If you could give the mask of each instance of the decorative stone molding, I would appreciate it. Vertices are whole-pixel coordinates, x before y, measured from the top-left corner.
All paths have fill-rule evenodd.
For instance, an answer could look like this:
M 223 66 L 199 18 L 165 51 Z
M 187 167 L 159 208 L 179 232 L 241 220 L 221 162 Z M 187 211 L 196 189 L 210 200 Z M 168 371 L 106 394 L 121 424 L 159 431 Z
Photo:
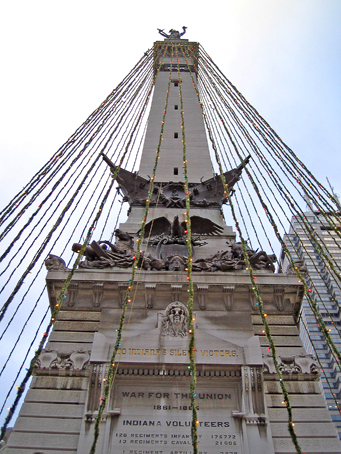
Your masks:
M 251 306 L 253 310 L 257 310 L 257 299 L 255 294 L 253 290 L 251 289 L 253 288 L 249 288 L 249 295 Z
M 256 369 L 256 376 L 257 388 L 259 392 L 262 392 L 262 382 L 263 382 L 261 369 L 262 368 L 258 367 Z
M 250 387 L 249 384 L 249 378 L 248 371 L 248 367 L 244 367 L 243 369 L 243 373 L 244 383 L 245 391 L 248 392 Z
M 302 354 L 303 355 L 285 357 L 283 356 L 278 356 L 278 362 L 280 371 L 284 374 L 297 374 L 301 373 L 306 374 L 312 374 L 317 375 L 321 372 L 317 361 L 312 355 L 308 355 Z M 263 353 L 263 369 L 265 373 L 276 374 L 276 371 L 272 356 L 271 354 L 265 355 Z
M 256 388 L 255 383 L 255 377 L 254 368 L 250 367 L 250 371 L 251 383 L 251 388 L 252 392 L 255 392 Z
M 99 399 L 105 385 L 105 378 L 108 372 L 109 364 L 96 363 L 91 365 L 90 386 L 88 399 L 87 406 L 87 412 L 85 416 L 86 421 L 91 422 L 96 419 L 96 415 L 93 414 L 97 411 L 99 404 Z
M 55 350 L 49 350 L 47 349 L 42 351 L 35 365 L 35 368 L 40 369 L 54 369 L 75 370 L 79 370 L 86 369 L 88 365 L 90 358 L 90 352 L 81 350 L 67 353 L 60 353 Z
M 283 311 L 284 309 L 284 298 L 285 288 L 283 287 L 275 287 L 274 290 L 274 301 L 276 306 L 279 311 Z
M 162 375 L 169 376 L 190 376 L 191 372 L 186 365 L 186 368 L 182 368 L 178 366 L 174 366 L 167 368 L 165 367 L 155 368 L 155 366 L 150 366 L 146 367 L 146 365 L 142 368 L 136 368 L 129 367 L 123 368 L 119 368 L 117 372 L 118 375 L 137 375 L 154 376 Z M 220 377 L 240 377 L 240 370 L 214 370 L 216 369 L 208 370 L 197 370 L 196 376 L 211 378 Z
M 122 282 L 118 284 L 119 292 L 119 299 L 118 297 L 119 306 L 122 308 L 124 304 L 126 293 L 128 287 L 128 283 L 126 282 Z
M 174 284 L 171 285 L 171 290 L 172 300 L 176 301 L 180 301 L 181 294 L 182 290 L 182 285 Z
M 154 304 L 154 298 L 156 290 L 156 284 L 145 284 L 145 300 L 146 308 L 148 309 L 152 309 Z
M 75 302 L 76 303 L 78 295 L 78 283 L 70 283 L 70 284 L 67 291 L 67 305 L 70 306 L 74 306 Z
M 161 330 L 161 336 L 179 337 L 183 338 L 188 336 L 188 311 L 186 307 L 180 302 L 176 301 L 168 305 L 165 311 L 165 315 L 162 321 Z
M 246 424 L 261 425 L 267 424 L 267 419 L 265 416 L 265 406 L 262 382 L 263 380 L 260 366 L 258 367 L 242 366 L 242 379 L 244 391 L 243 392 L 243 411 L 241 412 L 233 411 L 232 413 L 234 418 L 238 418 L 244 420 Z
M 199 306 L 201 310 L 205 310 L 206 308 L 207 303 L 208 285 L 197 285 L 197 293 Z
M 102 301 L 104 293 L 104 284 L 102 283 L 97 283 L 92 285 L 92 298 L 93 306 L 95 307 L 99 307 Z
M 268 419 L 267 421 L 267 417 L 264 415 L 259 415 L 255 414 L 253 415 L 242 413 L 243 412 L 232 411 L 232 416 L 235 418 L 241 419 L 245 421 L 247 425 L 267 425 Z
M 223 294 L 224 302 L 226 310 L 230 311 L 233 309 L 234 299 L 234 294 L 235 286 L 224 286 L 223 289 Z

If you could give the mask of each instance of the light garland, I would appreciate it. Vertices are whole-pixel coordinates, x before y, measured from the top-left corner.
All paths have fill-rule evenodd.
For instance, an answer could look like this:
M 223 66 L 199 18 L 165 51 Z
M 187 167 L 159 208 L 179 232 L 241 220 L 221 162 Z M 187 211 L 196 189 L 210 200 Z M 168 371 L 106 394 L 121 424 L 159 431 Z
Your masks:
M 171 80 L 171 70 L 170 72 L 166 101 L 166 103 L 161 128 L 158 147 L 156 152 L 156 156 L 153 171 L 153 176 L 150 181 L 150 186 L 147 199 L 146 200 L 145 215 L 141 226 L 140 237 L 136 241 L 136 251 L 134 259 L 135 261 L 132 267 L 132 272 L 127 289 L 122 309 L 119 326 L 116 330 L 117 335 L 107 374 L 106 379 L 104 392 L 100 399 L 100 403 L 97 416 L 95 421 L 93 442 L 92 443 L 89 454 L 95 454 L 100 431 L 100 425 L 102 418 L 110 393 L 113 381 L 115 375 L 114 372 L 116 355 L 121 345 L 122 332 L 123 330 L 125 319 L 125 315 L 128 304 L 131 300 L 130 296 L 134 282 L 137 266 L 139 262 L 141 252 L 141 245 L 144 237 L 145 227 L 149 209 L 149 198 L 153 191 L 153 184 L 157 167 L 161 144 L 168 103 L 169 92 L 169 88 Z M 154 77 L 154 85 L 157 76 L 161 68 L 164 57 L 168 48 L 165 48 L 161 61 Z M 119 171 L 121 163 L 116 167 L 113 178 L 116 179 Z
M 48 162 L 10 202 L 0 214 L 0 225 L 7 223 L 0 234 L 0 241 L 11 233 L 13 235 L 1 257 L 0 262 L 10 254 L 39 213 L 46 211 L 28 234 L 26 238 L 9 260 L 9 266 L 17 256 L 21 256 L 17 266 L 9 268 L 9 277 L 2 291 L 22 264 L 24 257 L 47 225 L 45 223 L 26 251 L 23 246 L 49 210 L 58 208 L 82 173 L 99 151 L 113 154 L 111 159 L 119 163 L 114 172 L 111 189 L 121 166 L 130 162 L 136 142 L 140 140 L 139 151 L 144 137 L 141 132 L 152 88 L 161 66 L 153 68 L 153 58 L 171 49 L 172 61 L 176 50 L 181 116 L 186 207 L 188 258 L 187 269 L 190 344 L 189 348 L 190 366 L 192 378 L 190 388 L 192 408 L 192 443 L 195 454 L 197 447 L 197 416 L 195 404 L 195 345 L 193 317 L 192 251 L 191 238 L 190 206 L 181 75 L 178 50 L 182 51 L 193 83 L 209 134 L 234 221 L 242 243 L 244 256 L 277 371 L 278 367 L 275 348 L 263 309 L 263 305 L 246 252 L 246 242 L 243 238 L 242 229 L 252 244 L 248 228 L 250 222 L 258 243 L 261 244 L 252 216 L 252 210 L 256 213 L 265 236 L 272 250 L 272 245 L 257 209 L 258 201 L 297 276 L 302 283 L 311 310 L 318 323 L 337 366 L 341 367 L 341 356 L 330 335 L 319 309 L 318 296 L 337 333 L 341 334 L 332 314 L 327 308 L 310 272 L 304 278 L 295 265 L 293 254 L 289 251 L 290 245 L 299 258 L 303 250 L 318 273 L 320 272 L 302 238 L 306 235 L 325 268 L 333 278 L 337 286 L 341 289 L 341 269 L 337 259 L 331 252 L 324 236 L 318 233 L 303 212 L 291 187 L 301 195 L 302 191 L 315 205 L 319 211 L 318 218 L 331 230 L 327 233 L 337 248 L 341 251 L 341 243 L 336 240 L 341 238 L 340 213 L 334 209 L 335 198 L 316 180 L 314 176 L 242 95 L 224 76 L 200 46 L 199 63 L 192 61 L 198 74 L 198 90 L 186 57 L 191 59 L 189 50 L 193 50 L 193 46 L 185 44 L 170 45 L 166 43 L 157 45 L 146 53 L 126 78 L 86 120 Z M 59 237 L 67 225 L 63 218 L 72 205 L 74 211 L 91 186 L 88 172 L 86 181 L 81 184 L 57 219 L 57 223 L 49 233 L 0 311 L 0 322 L 28 275 L 41 258 L 56 229 L 60 230 Z M 245 158 L 251 148 L 253 161 L 244 169 L 250 183 L 241 182 L 252 202 L 248 205 L 242 193 L 236 196 L 234 206 L 223 176 L 222 161 L 225 167 Z M 277 204 L 288 222 L 290 221 L 283 207 L 283 200 L 295 217 L 303 235 L 292 228 L 298 239 L 294 241 L 289 235 L 285 241 L 281 238 L 276 223 L 278 218 L 280 227 L 285 228 L 275 208 Z M 134 282 L 136 269 L 142 265 L 140 249 L 145 233 L 145 228 L 149 207 L 148 197 L 135 257 L 135 261 L 124 304 L 131 302 L 130 292 Z M 94 204 L 80 237 L 85 233 L 107 184 L 101 185 L 106 172 L 103 173 L 89 198 Z M 282 376 L 279 374 L 285 404 L 288 408 L 289 430 L 297 451 L 299 447 L 293 427 L 291 408 Z M 42 264 L 1 336 L 7 331 L 42 268 Z M 30 314 L 2 369 L 0 376 L 7 365 L 31 315 Z M 111 211 L 117 201 L 117 192 L 107 212 L 101 235 L 105 230 Z M 86 212 L 85 207 L 63 250 L 64 251 Z M 328 296 L 340 307 L 335 294 L 330 287 L 326 285 Z M 157 155 L 150 186 L 149 197 L 152 193 L 158 155 Z M 124 320 L 124 311 L 117 331 L 121 336 Z M 168 86 L 163 122 L 166 118 L 169 90 Z M 87 236 L 88 242 L 97 226 L 96 222 Z M 158 152 L 160 151 L 164 123 L 162 123 Z M 19 397 L 10 409 L 10 414 L 14 412 Z M 93 170 L 95 177 L 100 167 L 97 163 Z M 137 161 L 139 150 L 134 157 L 133 170 Z M 101 405 L 105 403 L 108 396 L 101 397 Z M 114 373 L 115 350 L 111 368 Z M 253 188 L 257 196 L 252 195 L 249 186 Z M 100 205 L 100 212 L 103 213 L 104 205 Z M 242 221 L 243 229 L 239 224 L 238 218 Z M 120 342 L 118 334 L 116 348 Z M 34 209 L 35 201 L 40 204 Z
M 183 158 L 185 183 L 184 185 L 186 200 L 186 221 L 188 258 L 187 263 L 188 299 L 188 328 L 190 336 L 189 348 L 190 370 L 191 374 L 190 391 L 190 398 L 192 410 L 191 437 L 192 438 L 193 454 L 198 454 L 198 436 L 197 432 L 198 418 L 196 402 L 196 385 L 197 381 L 196 374 L 195 343 L 195 335 L 193 311 L 194 291 L 192 277 L 192 264 L 193 260 L 192 255 L 192 238 L 190 212 L 190 205 L 189 186 L 187 164 L 185 126 L 182 91 L 182 80 L 180 70 L 178 52 L 176 48 L 179 94 L 181 111 L 181 124 L 182 136 Z
M 237 146 L 230 135 L 230 131 L 226 128 L 224 119 L 222 117 L 219 112 L 220 112 L 220 109 L 218 109 L 214 102 L 212 98 L 210 98 L 210 100 L 213 104 L 214 108 L 218 115 L 220 120 L 223 125 L 228 136 L 229 136 L 232 143 L 236 150 L 238 150 Z M 283 184 L 279 176 L 277 175 L 276 175 L 279 182 Z M 330 319 L 331 318 L 332 320 L 332 318 L 327 308 L 326 309 Z M 273 193 L 271 194 L 276 198 L 272 191 L 270 187 L 268 185 L 269 190 Z M 249 174 L 249 170 L 247 168 L 246 172 Z M 241 160 L 242 158 L 237 151 L 237 152 L 239 156 Z M 252 179 L 251 175 L 249 175 L 249 179 Z M 285 191 L 281 191 L 285 194 L 286 194 Z M 316 265 L 314 265 L 316 269 L 317 271 L 317 269 Z M 284 211 L 284 209 L 283 211 L 286 217 L 286 215 Z M 287 219 L 289 223 L 289 219 L 287 217 Z M 330 293 L 330 291 L 328 288 L 328 292 Z M 255 146 L 256 150 L 257 152 L 257 146 L 256 148 Z M 258 195 L 260 194 L 258 190 Z M 308 254 L 309 256 L 310 258 L 310 254 Z M 312 232 L 309 233 L 312 234 Z M 266 160 L 265 163 L 266 165 Z M 266 195 L 265 191 L 264 192 Z M 324 303 L 323 304 L 325 307 Z
M 80 250 L 71 270 L 69 273 L 67 278 L 64 283 L 60 292 L 49 323 L 32 360 L 25 376 L 18 389 L 16 397 L 13 404 L 10 408 L 9 412 L 1 429 L 0 439 L 2 440 L 6 432 L 7 427 L 12 418 L 13 415 L 23 393 L 26 385 L 33 372 L 35 365 L 47 339 L 49 333 L 56 320 L 58 314 L 60 310 L 66 293 L 76 269 L 83 255 L 88 244 L 89 238 L 91 237 L 93 230 L 101 215 L 103 207 L 109 195 L 114 183 L 114 180 L 112 180 L 106 193 L 101 203 L 101 205 L 93 222 L 88 231 L 86 239 Z M 98 156 L 95 162 L 101 157 Z
M 274 365 L 279 378 L 280 384 L 285 401 L 288 414 L 288 429 L 295 447 L 297 454 L 302 454 L 302 451 L 298 442 L 297 436 L 294 429 L 294 424 L 292 416 L 292 410 L 289 399 L 289 395 L 283 380 L 283 378 L 277 359 L 276 348 L 272 338 L 270 328 L 263 310 L 263 303 L 253 274 L 253 270 L 249 260 L 246 248 L 246 244 L 241 231 L 235 212 L 229 189 L 227 184 L 225 178 L 214 139 L 207 121 L 207 118 L 200 100 L 200 96 L 192 75 L 192 73 L 185 57 L 186 63 L 191 75 L 193 86 L 195 87 L 200 107 L 201 107 L 204 120 L 219 169 L 223 187 L 226 188 L 226 196 L 228 199 L 235 225 L 241 240 L 244 259 L 248 268 L 252 289 L 256 297 L 258 309 L 264 326 L 266 335 L 271 349 Z

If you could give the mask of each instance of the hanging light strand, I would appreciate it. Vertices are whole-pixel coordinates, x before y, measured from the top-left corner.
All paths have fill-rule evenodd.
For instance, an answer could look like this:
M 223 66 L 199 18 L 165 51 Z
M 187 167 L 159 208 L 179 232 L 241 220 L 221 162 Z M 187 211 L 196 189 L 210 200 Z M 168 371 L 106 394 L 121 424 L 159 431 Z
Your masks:
M 199 422 L 195 396 L 196 396 L 196 382 L 197 384 L 196 371 L 195 342 L 194 314 L 193 311 L 194 291 L 192 277 L 192 264 L 193 260 L 192 255 L 192 238 L 190 212 L 190 202 L 187 157 L 186 147 L 185 126 L 185 121 L 183 100 L 182 91 L 182 82 L 178 52 L 176 47 L 178 81 L 181 115 L 182 143 L 183 152 L 184 174 L 185 183 L 184 186 L 186 198 L 186 212 L 185 219 L 187 234 L 187 239 L 186 237 L 188 256 L 187 262 L 188 300 L 188 328 L 190 337 L 189 346 L 190 372 L 191 376 L 190 389 L 190 398 L 192 410 L 191 436 L 192 438 L 193 454 L 198 454 L 198 439 L 197 426 Z M 179 43 L 179 50 L 183 50 Z
M 131 277 L 128 281 L 128 285 L 122 309 L 119 325 L 116 331 L 117 335 L 106 378 L 104 393 L 99 406 L 94 428 L 94 436 L 89 454 L 95 454 L 98 439 L 100 431 L 100 425 L 105 407 L 110 394 L 112 384 L 115 374 L 114 372 L 116 355 L 121 345 L 122 332 L 124 327 L 125 315 L 128 304 L 131 300 L 130 296 L 134 282 L 136 271 L 140 258 L 141 252 L 140 250 L 144 235 L 145 226 L 149 208 L 149 198 L 146 201 L 145 215 L 141 225 L 140 238 L 137 240 L 136 251 L 133 264 Z M 164 110 L 164 118 L 161 125 L 161 129 L 158 149 L 157 149 L 155 162 L 153 172 L 153 177 L 150 182 L 150 187 L 148 195 L 150 197 L 153 190 L 153 184 L 159 156 L 165 118 L 167 109 Z M 161 68 L 163 60 L 167 51 L 167 46 L 164 50 L 160 63 L 154 76 L 153 86 L 154 86 L 156 78 Z M 120 168 L 120 164 L 115 171 L 114 178 L 116 178 Z M 169 87 L 168 85 L 167 100 L 168 102 L 169 91 Z M 171 72 L 170 70 L 169 85 L 171 78 Z
M 292 409 L 290 404 L 289 397 L 279 366 L 277 359 L 276 348 L 272 338 L 270 328 L 265 316 L 263 308 L 263 303 L 257 286 L 254 279 L 253 270 L 249 260 L 246 248 L 246 243 L 243 237 L 235 212 L 232 200 L 228 189 L 216 146 L 211 130 L 207 121 L 207 117 L 200 99 L 200 94 L 194 81 L 192 73 L 189 66 L 188 67 L 191 75 L 192 81 L 195 87 L 200 107 L 201 107 L 204 120 L 208 134 L 217 162 L 220 172 L 220 176 L 222 180 L 223 186 L 227 188 L 227 195 L 233 218 L 242 243 L 243 254 L 249 273 L 252 289 L 256 297 L 258 308 L 265 330 L 266 335 L 269 342 L 276 371 L 279 377 L 280 384 L 284 398 L 287 403 L 286 407 L 288 414 L 288 429 L 295 447 L 297 454 L 302 454 L 302 451 L 298 442 L 297 436 L 294 429 L 294 425 L 292 417 Z

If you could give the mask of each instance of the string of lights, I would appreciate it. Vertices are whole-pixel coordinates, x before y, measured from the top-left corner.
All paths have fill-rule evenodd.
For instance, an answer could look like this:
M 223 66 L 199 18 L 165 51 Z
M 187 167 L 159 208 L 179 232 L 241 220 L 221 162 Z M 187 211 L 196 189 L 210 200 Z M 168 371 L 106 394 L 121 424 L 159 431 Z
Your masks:
M 16 315 L 17 311 L 21 305 L 23 300 L 22 300 L 15 312 Z M 141 93 L 141 89 L 139 87 L 138 92 L 139 93 Z M 142 100 L 142 106 L 145 101 L 143 100 Z M 10 323 L 13 319 L 13 316 L 12 319 L 11 318 Z M 83 195 L 84 193 L 86 191 L 83 191 Z M 27 293 L 27 291 L 25 295 L 26 297 Z M 104 170 L 103 175 L 105 172 Z M 77 205 L 79 202 L 78 200 Z M 149 68 L 152 69 L 152 67 Z M 42 267 L 41 265 L 41 267 L 40 270 Z M 17 345 L 16 343 L 15 345 Z M 142 92 L 143 94 L 143 91 Z M 15 349 L 15 346 L 14 347 Z
M 210 99 L 213 104 L 214 107 L 214 111 L 217 112 L 218 115 L 221 122 L 219 124 L 223 123 L 224 125 L 224 120 L 222 116 L 219 112 L 221 112 L 221 110 L 220 106 L 215 105 L 213 100 L 212 97 Z M 333 320 L 333 318 L 324 304 L 322 300 L 323 307 L 324 306 L 325 307 L 327 312 L 330 319 Z M 257 168 L 258 172 L 254 172 L 254 175 L 257 179 L 257 175 L 258 175 L 261 173 L 259 169 L 258 170 Z M 329 288 L 328 291 L 332 296 L 333 296 Z M 277 177 L 280 182 L 281 180 L 277 174 Z M 283 209 L 283 212 L 285 215 L 286 216 L 285 212 Z M 316 265 L 314 265 L 316 269 L 317 271 L 317 269 Z M 290 220 L 286 217 L 287 219 L 288 222 Z M 252 166 L 248 167 L 252 169 Z M 264 194 L 266 194 L 266 191 L 264 191 Z M 209 112 L 210 112 L 209 108 L 208 111 Z M 289 205 L 289 209 L 291 208 Z M 266 163 L 266 161 L 263 162 Z M 272 211 L 275 212 L 275 210 Z
M 311 172 L 217 67 L 201 45 L 198 62 L 192 58 L 193 48 L 191 44 L 164 42 L 147 51 L 126 77 L 6 206 L 0 213 L 0 241 L 6 238 L 6 245 L 0 256 L 4 267 L 0 275 L 5 280 L 0 291 L 6 294 L 5 302 L 0 310 L 0 320 L 5 326 L 0 338 L 4 339 L 43 268 L 47 249 L 51 254 L 58 241 L 62 237 L 62 256 L 76 236 L 82 245 L 76 259 L 68 258 L 68 264 L 73 263 L 52 312 L 50 321 L 20 385 L 16 384 L 48 312 L 43 317 L 0 411 L 4 409 L 13 389 L 17 386 L 17 393 L 1 431 L 2 438 L 13 415 L 64 301 L 73 275 L 90 240 L 98 232 L 101 240 L 107 232 L 112 216 L 116 216 L 115 226 L 110 237 L 111 242 L 121 216 L 124 199 L 119 201 L 120 193 L 116 183 L 121 167 L 134 171 L 140 158 L 146 132 L 147 120 L 156 79 L 162 66 L 165 55 L 171 56 L 168 86 L 154 165 L 151 174 L 143 219 L 137 240 L 134 261 L 124 300 L 115 342 L 94 428 L 94 440 L 89 454 L 95 454 L 101 422 L 118 369 L 117 355 L 122 343 L 127 307 L 132 314 L 139 276 L 135 273 L 143 268 L 144 254 L 141 248 L 145 238 L 145 231 L 161 148 L 168 108 L 170 86 L 176 65 L 181 120 L 183 171 L 187 257 L 186 273 L 188 300 L 188 312 L 190 392 L 192 414 L 191 435 L 194 454 L 198 453 L 198 416 L 196 402 L 196 369 L 195 348 L 192 231 L 190 212 L 190 183 L 188 173 L 182 71 L 188 72 L 204 119 L 211 150 L 224 188 L 225 212 L 231 215 L 241 242 L 244 259 L 282 392 L 288 415 L 288 429 L 297 453 L 302 453 L 295 430 L 289 394 L 280 369 L 275 344 L 263 305 L 263 301 L 256 281 L 258 273 L 252 268 L 247 250 L 249 246 L 264 249 L 262 244 L 267 243 L 274 255 L 276 247 L 282 246 L 283 260 L 279 265 L 279 272 L 285 272 L 282 265 L 286 259 L 303 287 L 306 300 L 331 353 L 335 365 L 341 370 L 341 355 L 337 347 L 334 336 L 341 334 L 335 315 L 326 302 L 325 294 L 340 308 L 335 290 L 325 281 L 327 291 L 323 293 L 315 280 L 315 275 L 321 276 L 320 266 L 315 263 L 313 253 L 318 255 L 321 265 L 334 279 L 336 288 L 341 289 L 341 265 L 330 244 L 340 251 L 341 245 L 340 211 L 337 200 L 321 184 Z M 18 345 L 44 294 L 44 287 L 34 305 L 14 339 L 0 372 L 0 378 L 8 370 Z M 243 164 L 243 175 L 234 194 L 227 185 L 224 172 L 245 162 L 250 154 L 250 162 Z M 326 236 L 308 218 L 302 207 L 307 199 L 321 216 L 317 222 L 326 227 Z M 307 256 L 313 268 L 303 272 L 296 262 L 295 254 L 299 257 Z M 116 165 L 110 178 L 101 157 L 105 153 Z M 296 239 L 284 234 L 286 223 L 290 224 L 290 215 L 298 222 L 291 226 Z M 333 326 L 333 338 L 325 321 L 326 316 Z M 13 288 L 9 288 L 17 272 L 20 276 Z M 26 278 L 30 280 L 27 291 L 22 288 Z M 34 247 L 40 240 L 41 244 L 35 252 Z M 33 269 L 37 269 L 36 275 L 29 276 Z M 15 302 L 12 312 L 7 310 Z M 307 238 L 314 252 L 307 245 Z M 307 334 L 314 348 L 313 339 Z
M 94 229 L 101 215 L 102 208 L 105 204 L 108 197 L 114 184 L 114 178 L 110 183 L 110 184 L 101 202 L 100 207 L 88 231 L 86 239 L 79 252 L 71 270 L 70 271 L 67 278 L 64 283 L 57 299 L 57 302 L 52 312 L 51 318 L 44 334 L 41 340 L 25 376 L 18 389 L 16 397 L 13 404 L 8 411 L 9 411 L 1 430 L 1 439 L 4 437 L 7 427 L 17 406 L 24 391 L 26 385 L 33 372 L 36 363 L 47 339 L 49 333 L 57 317 L 74 273 L 79 264 L 79 263 Z M 96 160 L 101 157 L 99 155 Z
M 141 58 L 139 61 L 122 81 L 108 96 L 101 104 L 85 121 L 65 143 L 57 151 L 51 158 L 32 178 L 29 182 L 10 202 L 1 212 L 0 225 L 3 223 L 5 214 L 11 213 L 11 209 L 16 208 L 20 205 L 21 201 L 29 194 L 44 176 L 50 170 L 50 166 L 60 159 L 70 146 L 71 145 L 76 143 L 77 136 L 81 136 L 87 128 L 91 131 L 93 128 L 95 123 L 101 115 L 104 110 L 117 98 L 119 107 L 125 92 L 120 94 L 128 82 L 134 82 L 138 73 L 145 70 L 146 62 L 151 61 L 152 55 L 153 55 L 150 48 Z
M 192 264 L 193 260 L 192 253 L 192 237 L 190 213 L 190 203 L 189 186 L 186 149 L 185 123 L 184 109 L 182 91 L 182 81 L 178 53 L 176 48 L 178 81 L 180 103 L 181 115 L 182 145 L 183 150 L 184 186 L 186 198 L 186 207 L 185 218 L 186 228 L 185 232 L 188 251 L 187 265 L 188 297 L 188 328 L 190 336 L 189 347 L 188 347 L 190 363 L 189 369 L 191 374 L 190 391 L 190 398 L 192 410 L 191 437 L 192 439 L 193 453 L 198 454 L 198 439 L 197 426 L 200 422 L 198 418 L 196 400 L 196 388 L 197 380 L 196 376 L 195 335 L 194 322 L 195 320 L 193 312 L 194 290 L 192 276 Z
M 256 276 L 254 276 L 253 271 L 246 249 L 246 243 L 243 237 L 235 212 L 229 188 L 226 182 L 218 152 L 209 125 L 207 121 L 207 117 L 200 99 L 200 95 L 196 85 L 190 68 L 185 57 L 185 60 L 192 78 L 192 82 L 197 94 L 199 104 L 202 110 L 204 120 L 210 141 L 213 148 L 222 182 L 225 189 L 224 193 L 228 199 L 235 225 L 240 237 L 242 245 L 244 258 L 249 272 L 252 289 L 256 297 L 258 309 L 264 326 L 266 335 L 269 342 L 276 371 L 279 377 L 280 384 L 285 401 L 288 413 L 288 428 L 297 453 L 302 454 L 302 451 L 298 442 L 297 436 L 294 429 L 294 424 L 292 414 L 292 409 L 290 404 L 289 397 L 277 359 L 276 348 L 272 338 L 270 328 L 263 309 L 263 303 L 257 286 L 255 282 Z
M 115 331 L 117 335 L 107 374 L 103 396 L 100 397 L 100 402 L 94 428 L 94 437 L 89 454 L 95 454 L 98 439 L 100 432 L 100 425 L 103 415 L 110 393 L 114 377 L 116 375 L 114 370 L 115 366 L 115 361 L 118 350 L 121 346 L 122 335 L 125 319 L 125 315 L 128 304 L 131 303 L 131 293 L 134 283 L 137 268 L 140 260 L 141 252 L 141 247 L 144 237 L 146 221 L 148 216 L 150 199 L 149 198 L 153 191 L 153 184 L 158 163 L 163 133 L 164 124 L 166 116 L 169 92 L 169 87 L 171 80 L 171 71 L 170 71 L 168 88 L 167 92 L 165 108 L 162 121 L 159 142 L 156 152 L 156 156 L 151 180 L 145 207 L 145 215 L 142 221 L 139 237 L 136 241 L 136 252 L 134 258 L 133 256 L 134 262 L 132 269 L 131 277 L 128 281 L 128 285 L 122 309 L 119 325 Z M 154 76 L 154 84 L 157 76 L 162 65 L 163 59 L 166 53 L 167 47 L 164 51 L 157 70 Z M 116 179 L 120 169 L 120 165 L 115 169 L 114 178 Z

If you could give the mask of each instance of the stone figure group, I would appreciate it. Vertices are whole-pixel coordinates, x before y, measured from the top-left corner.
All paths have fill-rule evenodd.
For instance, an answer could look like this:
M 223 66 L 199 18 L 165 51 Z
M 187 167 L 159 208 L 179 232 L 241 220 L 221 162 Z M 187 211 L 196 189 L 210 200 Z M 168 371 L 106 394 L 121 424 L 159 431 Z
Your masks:
M 119 229 L 115 230 L 116 240 L 115 245 L 108 241 L 94 241 L 84 250 L 84 259 L 80 263 L 80 268 L 99 269 L 118 267 L 123 268 L 128 268 L 134 265 L 145 270 L 185 271 L 187 266 L 186 243 L 180 240 L 184 238 L 183 233 L 179 231 L 169 222 L 169 235 L 157 235 L 157 256 L 141 251 L 139 258 L 136 262 L 133 237 Z M 204 271 L 208 272 L 242 270 L 246 268 L 246 264 L 241 243 L 228 243 L 226 250 L 220 251 L 208 257 L 193 260 L 191 269 L 195 272 Z M 263 251 L 256 251 L 246 246 L 249 261 L 253 268 L 265 270 L 275 272 L 274 262 L 277 260 L 275 255 L 269 255 Z M 73 252 L 79 253 L 82 245 L 75 243 L 72 247 Z M 48 262 L 56 265 L 57 269 L 61 269 L 59 264 L 55 257 Z M 194 245 L 200 245 L 205 244 L 198 240 Z M 173 222 L 180 228 L 179 223 Z M 156 244 L 154 239 L 151 244 Z M 54 269 L 50 265 L 50 270 Z

